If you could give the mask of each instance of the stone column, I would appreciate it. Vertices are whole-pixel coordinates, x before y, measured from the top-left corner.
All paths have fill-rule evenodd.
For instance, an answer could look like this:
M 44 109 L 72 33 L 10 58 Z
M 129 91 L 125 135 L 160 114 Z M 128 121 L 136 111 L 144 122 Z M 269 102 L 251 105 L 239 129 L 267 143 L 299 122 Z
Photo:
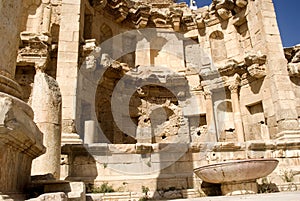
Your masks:
M 75 144 L 82 143 L 82 141 L 77 133 L 76 126 L 77 102 L 77 96 L 78 74 L 79 67 L 78 64 L 79 57 L 80 35 L 80 25 L 81 19 L 80 15 L 81 7 L 81 0 L 62 0 L 61 20 L 61 24 L 59 36 L 59 43 L 57 63 L 57 81 L 59 85 L 62 97 L 62 144 Z
M 241 114 L 239 99 L 238 91 L 239 83 L 236 79 L 235 81 L 228 86 L 229 91 L 230 89 L 231 94 L 231 98 L 233 113 L 235 129 L 237 136 L 238 143 L 239 142 L 244 142 L 245 140 Z M 237 78 L 239 78 L 238 76 Z
M 42 29 L 42 33 L 49 33 L 49 30 L 51 22 L 51 16 L 52 10 L 50 5 L 48 5 L 44 7 L 43 14 Z
M 22 4 L 26 1 L 14 0 L 2 0 L 0 3 L 0 34 L 1 38 L 0 43 L 1 52 L 0 57 L 0 138 L 0 162 L 1 166 L 0 171 L 0 200 L 6 199 L 4 200 L 17 199 L 24 200 L 21 194 L 25 192 L 25 187 L 29 184 L 30 180 L 31 163 L 33 159 L 42 154 L 46 150 L 42 144 L 42 134 L 36 125 L 33 121 L 34 113 L 28 104 L 27 104 L 18 98 L 21 97 L 22 91 L 19 85 L 13 80 L 15 73 L 17 54 L 19 42 L 19 27 L 21 23 Z
M 1 51 L 0 58 L 0 87 L 1 87 L 0 91 L 11 95 L 18 98 L 22 98 L 22 90 L 20 86 L 13 80 L 15 75 L 17 52 L 19 44 L 19 22 L 21 17 L 22 7 L 22 1 L 17 2 L 16 0 L 12 1 L 6 0 L 2 0 L 0 3 L 0 34 L 1 38 L 0 47 Z
M 210 90 L 206 89 L 205 88 L 204 93 L 206 101 L 206 117 L 208 132 L 208 139 L 213 142 L 216 142 L 218 140 L 217 137 L 215 121 L 214 114 L 213 105 L 212 96 L 212 92 Z
M 37 158 L 33 161 L 32 170 L 32 175 L 42 175 L 50 173 L 57 179 L 61 178 L 60 177 L 60 164 L 61 142 L 61 96 L 59 88 L 56 80 L 44 73 L 42 68 L 36 68 L 36 74 L 34 78 L 34 83 L 32 91 L 31 105 L 34 112 L 35 113 L 34 120 L 37 125 L 44 135 L 43 139 L 43 143 L 47 149 L 45 154 Z
M 91 144 L 95 142 L 96 126 L 96 122 L 92 120 L 87 120 L 89 121 L 85 121 L 84 128 L 84 143 L 87 144 Z

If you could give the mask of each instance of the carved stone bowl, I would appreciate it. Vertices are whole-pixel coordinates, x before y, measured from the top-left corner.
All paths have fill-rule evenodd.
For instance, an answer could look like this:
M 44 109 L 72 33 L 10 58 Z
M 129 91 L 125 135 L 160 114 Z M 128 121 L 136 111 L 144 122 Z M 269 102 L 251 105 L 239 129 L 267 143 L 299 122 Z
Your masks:
M 195 174 L 205 182 L 214 183 L 218 183 L 222 184 L 221 186 L 222 194 L 227 195 L 242 194 L 257 193 L 256 179 L 269 175 L 277 166 L 279 161 L 275 159 L 249 159 L 245 160 L 238 160 L 222 162 L 214 164 L 202 166 L 198 168 L 194 169 Z

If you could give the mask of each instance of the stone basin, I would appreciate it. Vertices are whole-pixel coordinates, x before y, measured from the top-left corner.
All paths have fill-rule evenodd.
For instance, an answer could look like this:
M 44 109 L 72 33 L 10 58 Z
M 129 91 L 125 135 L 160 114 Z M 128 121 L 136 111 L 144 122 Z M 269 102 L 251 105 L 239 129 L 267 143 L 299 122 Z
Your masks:
M 257 188 L 256 179 L 269 175 L 277 166 L 279 161 L 275 159 L 249 159 L 245 160 L 238 160 L 222 162 L 214 164 L 202 166 L 198 168 L 194 169 L 195 174 L 205 182 L 214 183 L 220 183 L 222 192 L 223 195 L 227 195 L 248 194 L 257 193 Z

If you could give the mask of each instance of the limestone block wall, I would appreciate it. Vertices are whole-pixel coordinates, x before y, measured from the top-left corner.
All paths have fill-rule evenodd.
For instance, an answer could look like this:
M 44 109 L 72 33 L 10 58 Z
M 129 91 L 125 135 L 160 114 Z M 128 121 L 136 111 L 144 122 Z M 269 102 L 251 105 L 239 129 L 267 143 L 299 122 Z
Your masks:
M 272 2 L 266 1 L 256 1 L 254 2 L 250 2 L 249 7 L 250 12 L 248 16 L 250 34 L 253 39 L 253 50 L 260 51 L 267 56 L 267 64 L 266 69 L 267 75 L 265 79 L 269 86 L 270 94 L 269 99 L 266 95 L 263 101 L 267 103 L 272 101 L 272 106 L 274 109 L 269 108 L 268 109 L 269 104 L 265 104 L 266 108 L 265 108 L 268 112 L 266 115 L 268 119 L 268 123 L 272 138 L 273 137 L 277 137 L 288 135 L 299 129 L 298 119 L 295 107 L 296 109 L 295 95 L 293 92 L 292 86 L 287 71 L 287 63 L 284 57 L 282 45 L 279 32 L 277 25 L 274 9 Z M 261 21 L 255 21 L 257 16 Z
M 296 185 L 300 181 L 299 172 L 299 160 L 297 156 L 299 153 L 299 143 L 270 141 L 264 142 L 230 143 L 226 142 L 220 143 L 202 143 L 180 144 L 140 144 L 132 145 L 95 144 L 87 146 L 77 145 L 66 145 L 63 149 L 63 153 L 69 155 L 68 162 L 62 168 L 68 168 L 67 176 L 68 180 L 83 180 L 85 184 L 91 188 L 99 186 L 106 182 L 113 187 L 114 190 L 121 192 L 142 192 L 142 186 L 148 187 L 154 196 L 161 191 L 166 192 L 174 190 L 190 189 L 194 189 L 203 193 L 206 189 L 201 180 L 193 174 L 193 169 L 202 165 L 213 164 L 219 162 L 231 160 L 236 160 L 248 158 L 275 158 L 279 160 L 279 164 L 272 174 L 267 176 L 267 180 L 274 184 L 280 192 L 284 189 L 280 188 L 288 183 L 283 176 L 287 173 L 292 173 L 293 181 Z M 262 180 L 257 180 L 260 185 Z
M 237 1 L 233 4 L 228 1 L 214 2 L 209 6 L 193 11 L 182 5 L 169 5 L 172 9 L 163 6 L 159 8 L 146 3 L 141 7 L 133 1 L 129 10 L 126 3 L 117 6 L 109 1 L 102 4 L 85 4 L 84 15 L 84 26 L 81 13 L 80 22 L 64 32 L 68 31 L 68 35 L 79 29 L 80 37 L 75 39 L 83 42 L 80 61 L 89 76 L 94 75 L 92 81 L 79 75 L 77 87 L 86 91 L 72 94 L 72 101 L 76 96 L 76 112 L 74 102 L 65 104 L 68 112 L 83 117 L 87 122 L 94 117 L 94 110 L 107 139 L 115 144 L 102 144 L 92 143 L 86 146 L 78 145 L 65 145 L 62 152 L 67 159 L 62 167 L 67 178 L 73 180 L 82 180 L 89 184 L 100 185 L 104 182 L 108 182 L 118 189 L 124 187 L 128 191 L 141 191 L 141 182 L 153 191 L 164 188 L 169 189 L 198 188 L 200 181 L 191 174 L 193 169 L 202 165 L 229 160 L 252 158 L 278 158 L 280 162 L 279 168 L 270 176 L 276 184 L 285 183 L 281 178 L 283 170 L 290 168 L 297 172 L 298 158 L 298 142 L 269 141 L 270 139 L 295 137 L 299 136 L 298 125 L 298 114 L 295 110 L 298 84 L 295 77 L 299 69 L 294 64 L 287 68 L 279 35 L 273 4 L 268 0 L 256 0 L 254 1 Z M 119 130 L 111 113 L 111 102 L 114 88 L 126 73 L 137 66 L 156 65 L 164 65 L 182 75 L 188 82 L 188 86 L 194 95 L 200 100 L 200 104 L 190 103 L 192 107 L 187 112 L 186 121 L 180 126 L 188 128 L 186 134 L 191 138 L 185 141 L 188 145 L 183 150 L 166 139 L 166 144 L 156 144 L 158 140 L 139 141 L 148 145 L 138 144 L 138 138 L 128 138 L 127 133 Z M 152 103 L 162 106 L 166 103 L 158 98 L 154 101 L 148 101 L 142 89 L 135 91 L 139 98 L 133 97 L 130 109 L 131 121 L 146 126 L 149 122 L 145 114 L 140 115 L 138 110 L 151 110 Z M 164 38 L 164 34 L 159 32 L 154 40 L 131 37 L 121 38 L 115 37 L 124 31 L 146 27 L 151 28 L 165 28 L 178 31 L 184 35 L 185 39 L 175 39 L 172 35 Z M 118 58 L 122 51 L 126 52 L 131 43 L 135 43 L 134 53 Z M 177 50 L 181 60 L 164 53 L 168 48 Z M 89 135 L 97 134 L 96 138 L 85 138 L 95 142 L 103 142 L 97 138 L 99 134 L 97 129 L 91 128 Z M 201 73 L 192 71 L 195 57 L 201 57 L 201 62 L 196 64 Z M 175 146 L 171 153 L 165 154 L 159 153 L 165 146 Z M 101 43 L 111 38 L 114 38 L 100 50 L 96 50 L 97 43 Z M 122 115 L 120 119 L 124 118 L 124 109 L 122 100 L 117 107 Z M 79 132 L 81 136 L 85 133 L 84 126 L 81 120 Z M 224 119 L 218 117 L 218 108 L 226 114 Z M 155 96 L 160 94 L 159 88 L 150 90 Z M 199 46 L 202 51 L 198 56 L 193 49 Z M 140 134 L 147 135 L 150 130 L 140 129 Z M 172 139 L 173 130 L 171 128 L 167 139 Z M 96 90 L 96 105 L 94 101 L 92 90 Z M 221 120 L 225 121 L 225 127 L 219 126 Z M 71 60 L 74 66 L 79 56 Z M 104 75 L 97 73 L 99 69 L 105 71 Z M 190 44 L 188 39 L 193 40 L 196 44 Z M 146 170 L 147 174 L 137 174 Z M 75 75 L 70 81 L 78 79 Z M 167 91 L 161 90 L 167 97 Z M 195 112 L 200 117 L 195 119 Z M 176 159 L 179 153 L 184 154 Z M 260 142 L 250 142 L 257 139 Z M 297 182 L 299 176 L 294 176 Z M 95 55 L 88 54 L 94 51 Z M 100 55 L 99 59 L 93 58 Z M 122 87 L 125 92 L 127 87 Z M 69 49 L 63 52 L 68 53 Z M 73 68 L 72 73 L 76 72 Z

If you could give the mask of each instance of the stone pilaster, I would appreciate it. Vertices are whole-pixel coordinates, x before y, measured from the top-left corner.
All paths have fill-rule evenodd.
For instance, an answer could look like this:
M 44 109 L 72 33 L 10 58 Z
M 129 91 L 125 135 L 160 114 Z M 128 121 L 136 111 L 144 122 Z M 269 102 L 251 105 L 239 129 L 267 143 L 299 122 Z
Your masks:
M 79 54 L 81 18 L 80 14 L 82 5 L 81 0 L 62 0 L 61 20 L 61 24 L 64 25 L 60 27 L 59 39 L 59 43 L 57 63 L 57 81 L 59 85 L 62 97 L 62 144 L 68 143 L 75 144 L 82 143 L 82 141 L 77 133 L 76 126 L 76 116 L 77 100 L 76 93 L 77 95 L 78 74 L 79 68 L 78 64 Z

